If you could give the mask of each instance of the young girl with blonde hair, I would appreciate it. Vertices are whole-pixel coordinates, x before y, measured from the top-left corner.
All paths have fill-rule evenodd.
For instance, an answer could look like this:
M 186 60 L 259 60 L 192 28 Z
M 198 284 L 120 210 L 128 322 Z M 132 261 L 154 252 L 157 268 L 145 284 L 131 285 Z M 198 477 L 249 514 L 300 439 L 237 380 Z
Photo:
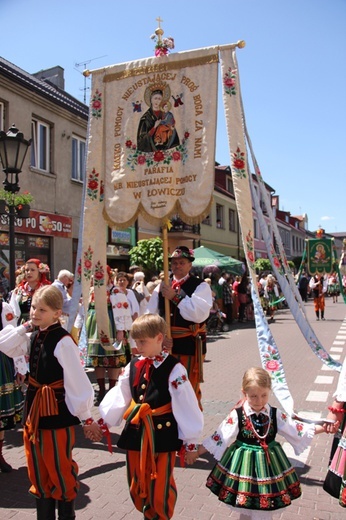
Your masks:
M 300 482 L 281 445 L 275 440 L 276 434 L 282 435 L 293 447 L 297 456 L 308 447 L 315 433 L 320 433 L 324 431 L 322 427 L 295 421 L 286 413 L 269 405 L 268 401 L 271 391 L 271 378 L 267 371 L 258 367 L 252 367 L 245 372 L 242 383 L 243 398 L 235 406 L 213 434 L 198 447 L 197 454 L 187 454 L 186 460 L 189 465 L 208 450 L 218 461 L 209 475 L 206 485 L 221 501 L 241 512 L 240 519 L 251 518 L 255 520 L 272 518 L 272 511 L 286 507 L 301 494 Z

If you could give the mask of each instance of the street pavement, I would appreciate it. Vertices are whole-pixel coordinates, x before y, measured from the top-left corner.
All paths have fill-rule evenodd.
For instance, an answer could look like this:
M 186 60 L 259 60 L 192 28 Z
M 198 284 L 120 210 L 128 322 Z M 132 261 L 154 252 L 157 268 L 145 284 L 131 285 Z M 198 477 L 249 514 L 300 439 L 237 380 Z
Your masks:
M 113 454 L 108 453 L 106 443 L 92 444 L 83 437 L 82 429 L 78 427 L 74 457 L 79 466 L 80 490 L 76 502 L 77 518 L 90 519 L 138 520 L 143 517 L 133 506 L 128 491 L 126 480 L 125 453 L 115 445 L 121 428 L 112 429 Z M 241 378 L 247 368 L 260 365 L 254 322 L 232 324 L 230 331 L 209 337 L 207 357 L 204 366 L 204 383 L 202 387 L 205 424 L 204 435 L 210 435 L 240 397 Z M 288 309 L 276 312 L 274 323 L 270 326 L 282 358 L 289 387 L 294 399 L 296 411 L 309 413 L 311 417 L 326 416 L 338 378 L 338 372 L 326 368 L 313 353 L 305 341 Z M 323 491 L 322 486 L 327 469 L 332 440 L 332 436 L 322 434 L 314 437 L 311 446 L 300 457 L 296 457 L 284 439 L 279 439 L 300 476 L 302 487 L 302 497 L 294 501 L 292 505 L 274 514 L 274 520 L 287 520 L 303 518 L 307 520 L 346 520 L 346 511 L 338 505 L 336 500 Z M 212 456 L 205 456 L 193 466 L 181 468 L 178 461 L 174 470 L 178 489 L 178 498 L 173 519 L 190 520 L 220 520 L 228 518 L 239 519 L 239 515 L 217 500 L 204 485 L 213 464 Z M 0 473 L 0 519 L 28 520 L 36 518 L 34 499 L 28 493 L 29 484 L 27 476 L 21 429 L 6 432 L 4 456 L 13 467 L 11 474 Z M 339 297 L 339 302 L 334 304 L 328 298 L 326 305 L 326 321 L 316 321 L 311 299 L 305 306 L 308 317 L 319 340 L 335 359 L 343 361 L 346 353 L 346 306 Z M 87 373 L 95 386 L 94 372 Z M 274 396 L 270 401 L 272 405 L 279 406 Z M 98 411 L 95 407 L 94 414 L 98 417 Z

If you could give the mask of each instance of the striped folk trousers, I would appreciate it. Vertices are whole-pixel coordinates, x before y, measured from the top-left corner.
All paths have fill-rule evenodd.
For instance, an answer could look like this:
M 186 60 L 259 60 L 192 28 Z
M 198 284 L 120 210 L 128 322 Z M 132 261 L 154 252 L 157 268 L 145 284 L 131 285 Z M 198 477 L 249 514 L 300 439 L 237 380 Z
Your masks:
M 38 430 L 37 438 L 35 443 L 31 442 L 28 435 L 27 427 L 24 428 L 24 445 L 27 462 L 28 474 L 31 485 L 29 492 L 37 498 L 53 498 L 57 500 L 67 501 L 71 501 L 75 499 L 79 486 L 77 479 L 78 471 L 78 466 L 72 457 L 72 452 L 75 442 L 75 428 L 72 426 L 65 428 L 48 430 L 42 429 Z
M 177 497 L 177 490 L 173 475 L 173 471 L 176 457 L 176 452 L 168 452 L 158 453 L 155 455 L 157 478 L 152 480 L 151 476 L 150 457 L 147 458 L 147 464 L 145 476 L 145 481 L 147 484 L 147 496 L 143 498 L 139 496 L 140 452 L 136 451 L 128 450 L 126 455 L 127 463 L 127 475 L 130 494 L 136 509 L 144 514 L 144 518 L 152 520 L 168 520 L 172 518 Z

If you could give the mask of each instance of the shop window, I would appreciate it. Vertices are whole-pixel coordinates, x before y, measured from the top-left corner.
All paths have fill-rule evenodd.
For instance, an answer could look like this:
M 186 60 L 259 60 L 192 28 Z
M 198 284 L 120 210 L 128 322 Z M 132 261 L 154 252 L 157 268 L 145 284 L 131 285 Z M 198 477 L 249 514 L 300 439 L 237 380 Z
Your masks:
M 85 177 L 85 157 L 86 145 L 85 140 L 75 136 L 72 136 L 72 179 L 78 181 L 83 182 Z

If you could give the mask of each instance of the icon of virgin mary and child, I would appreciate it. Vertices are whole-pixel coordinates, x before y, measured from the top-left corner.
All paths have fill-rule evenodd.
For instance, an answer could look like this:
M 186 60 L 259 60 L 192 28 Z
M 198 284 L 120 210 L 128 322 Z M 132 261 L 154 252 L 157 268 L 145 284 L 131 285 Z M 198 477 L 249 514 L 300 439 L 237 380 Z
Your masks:
M 171 104 L 169 100 L 171 96 L 170 88 L 166 83 L 150 85 L 146 88 L 144 96 L 145 101 L 149 108 L 140 118 L 137 135 L 137 149 L 144 152 L 151 152 L 159 150 L 165 150 L 176 147 L 180 144 L 178 134 L 175 127 L 175 120 L 171 108 Z

